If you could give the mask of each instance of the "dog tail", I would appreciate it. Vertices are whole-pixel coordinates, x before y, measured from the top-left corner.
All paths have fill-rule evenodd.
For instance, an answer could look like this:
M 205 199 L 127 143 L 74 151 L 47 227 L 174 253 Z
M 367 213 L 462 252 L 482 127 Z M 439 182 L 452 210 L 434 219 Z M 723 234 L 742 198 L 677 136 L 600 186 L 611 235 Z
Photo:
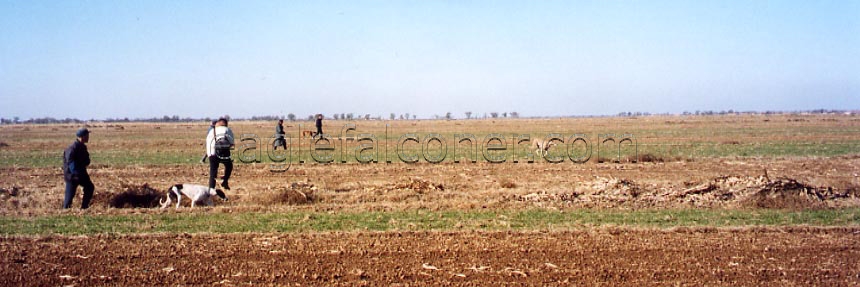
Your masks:
M 161 206 L 162 209 L 168 207 L 171 202 L 171 197 L 169 192 L 168 195 L 166 197 L 166 202 L 165 199 L 160 199 L 159 202 Z
M 172 197 L 177 197 L 177 201 L 179 201 L 179 199 L 175 194 L 176 191 L 174 189 L 181 185 L 176 185 L 168 189 L 166 196 L 166 201 L 165 201 L 161 199 L 159 201 L 160 204 L 162 209 L 167 207 L 171 204 L 172 200 Z

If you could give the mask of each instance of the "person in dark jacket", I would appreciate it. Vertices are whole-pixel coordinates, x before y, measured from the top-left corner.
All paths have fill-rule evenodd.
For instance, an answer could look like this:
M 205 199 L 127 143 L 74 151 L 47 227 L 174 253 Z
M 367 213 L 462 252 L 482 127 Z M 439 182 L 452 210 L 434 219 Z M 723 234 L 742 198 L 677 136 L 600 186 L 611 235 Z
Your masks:
M 81 205 L 82 210 L 88 208 L 94 192 L 94 186 L 87 172 L 87 168 L 90 163 L 90 159 L 86 144 L 89 139 L 89 131 L 85 127 L 76 132 L 76 141 L 65 149 L 63 157 L 63 166 L 65 186 L 65 198 L 63 204 L 64 209 L 70 208 L 78 186 L 81 186 L 83 190 L 83 197 Z
M 318 114 L 316 117 L 316 122 L 315 122 L 317 130 L 315 137 L 321 136 L 323 134 L 322 127 L 323 114 Z
M 281 119 L 282 120 L 278 120 L 278 124 L 276 126 L 275 139 L 273 145 L 273 150 L 276 150 L 278 146 L 280 146 L 284 148 L 282 149 L 286 149 L 286 144 L 285 137 L 284 139 L 285 134 L 283 126 L 283 120 Z

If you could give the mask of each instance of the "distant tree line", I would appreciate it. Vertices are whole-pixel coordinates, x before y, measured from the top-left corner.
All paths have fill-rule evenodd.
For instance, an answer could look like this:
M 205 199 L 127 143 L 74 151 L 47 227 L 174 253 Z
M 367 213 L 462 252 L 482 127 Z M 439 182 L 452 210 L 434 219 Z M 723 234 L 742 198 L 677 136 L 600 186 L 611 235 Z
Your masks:
M 697 110 L 693 112 L 687 111 L 682 112 L 682 115 L 695 115 L 699 116 L 722 115 L 771 115 L 794 114 L 858 114 L 860 111 L 841 110 L 829 109 L 800 110 L 796 111 L 738 111 L 731 109 L 727 110 L 716 111 L 708 110 L 705 111 Z
M 143 118 L 108 118 L 104 120 L 82 120 L 75 118 L 67 118 L 59 119 L 51 117 L 31 118 L 24 121 L 18 117 L 8 118 L 0 118 L 0 124 L 6 125 L 13 124 L 79 124 L 87 122 L 101 122 L 112 123 L 135 122 L 165 123 L 211 121 L 210 117 L 202 118 L 181 117 L 177 115 L 169 116 L 165 115 L 161 117 Z M 770 115 L 793 114 L 845 114 L 856 115 L 860 114 L 860 110 L 817 109 L 802 111 L 737 111 L 730 109 L 728 110 L 714 111 L 710 110 L 704 111 L 698 110 L 691 112 L 686 110 L 680 114 L 690 116 L 729 115 Z M 299 120 L 295 114 L 290 113 L 285 116 L 281 115 L 253 116 L 249 118 L 241 118 L 231 119 L 229 115 L 221 116 L 228 119 L 237 120 L 270 121 L 282 120 L 294 121 Z M 470 111 L 464 112 L 466 119 L 489 118 L 520 118 L 519 112 L 496 112 L 484 113 L 482 117 Z M 382 116 L 378 115 L 349 113 L 335 113 L 331 116 L 336 120 L 382 120 Z M 624 117 L 632 117 L 658 115 L 673 115 L 670 113 L 654 114 L 647 112 L 620 112 L 615 116 Z M 406 113 L 400 114 L 390 113 L 388 120 L 417 120 L 417 115 Z M 455 119 L 453 113 L 447 112 L 443 115 L 434 115 L 433 118 L 450 120 Z M 311 121 L 315 119 L 316 113 L 307 116 L 304 120 Z
M 0 124 L 52 124 L 63 123 L 61 124 L 78 123 L 83 123 L 84 121 L 78 119 L 72 118 L 58 119 L 50 117 L 37 118 L 33 118 L 26 120 L 21 121 L 19 117 L 15 117 L 12 119 L 0 118 Z
M 513 118 L 519 118 L 520 116 L 518 112 L 514 111 L 510 112 L 501 112 L 503 113 L 495 112 L 490 112 L 488 117 L 488 113 L 484 113 L 482 118 L 508 118 L 508 117 Z M 464 113 L 466 115 L 466 119 L 472 119 L 481 118 L 480 116 L 476 115 L 473 118 L 473 112 L 469 111 L 468 111 Z

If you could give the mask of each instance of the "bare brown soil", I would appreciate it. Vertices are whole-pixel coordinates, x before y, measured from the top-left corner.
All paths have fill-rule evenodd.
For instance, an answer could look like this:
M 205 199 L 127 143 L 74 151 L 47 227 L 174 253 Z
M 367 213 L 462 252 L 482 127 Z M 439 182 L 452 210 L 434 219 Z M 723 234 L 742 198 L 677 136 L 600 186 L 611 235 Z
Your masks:
M 680 229 L 664 231 L 625 229 L 601 229 L 565 232 L 419 232 L 290 234 L 164 235 L 16 238 L 0 238 L 0 286 L 27 285 L 36 286 L 59 285 L 91 286 L 96 285 L 234 285 L 332 286 L 483 286 L 519 284 L 547 286 L 563 285 L 682 286 L 722 285 L 731 286 L 856 286 L 860 283 L 860 228 L 788 228 L 784 229 Z

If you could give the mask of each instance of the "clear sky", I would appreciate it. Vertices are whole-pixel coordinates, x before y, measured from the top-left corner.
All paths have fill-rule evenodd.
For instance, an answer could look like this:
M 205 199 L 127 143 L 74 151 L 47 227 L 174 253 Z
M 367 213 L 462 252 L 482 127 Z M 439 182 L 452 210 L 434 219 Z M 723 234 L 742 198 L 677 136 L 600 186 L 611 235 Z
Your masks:
M 517 111 L 523 116 L 596 115 L 633 111 L 658 113 L 703 110 L 760 110 L 860 109 L 860 1 L 350 1 L 0 1 L 0 117 L 113 118 L 173 115 L 196 117 L 271 115 L 325 113 L 348 113 L 382 115 L 409 113 L 425 118 L 450 112 L 461 119 L 468 110 L 476 114 Z

